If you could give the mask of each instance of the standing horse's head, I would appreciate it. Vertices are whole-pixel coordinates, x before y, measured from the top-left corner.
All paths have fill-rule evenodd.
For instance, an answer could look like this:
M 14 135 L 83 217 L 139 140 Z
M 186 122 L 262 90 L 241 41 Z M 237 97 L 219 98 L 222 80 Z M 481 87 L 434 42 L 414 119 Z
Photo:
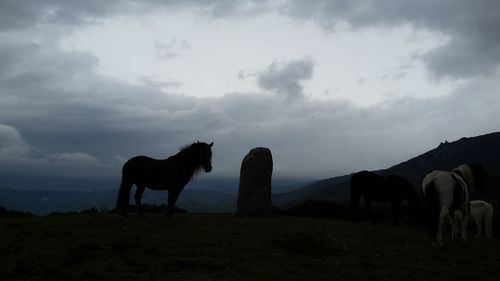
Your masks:
M 205 172 L 211 172 L 212 168 L 211 162 L 212 156 L 212 151 L 211 149 L 214 143 L 207 144 L 203 142 L 202 143 L 198 142 L 201 146 L 200 147 L 200 162 Z

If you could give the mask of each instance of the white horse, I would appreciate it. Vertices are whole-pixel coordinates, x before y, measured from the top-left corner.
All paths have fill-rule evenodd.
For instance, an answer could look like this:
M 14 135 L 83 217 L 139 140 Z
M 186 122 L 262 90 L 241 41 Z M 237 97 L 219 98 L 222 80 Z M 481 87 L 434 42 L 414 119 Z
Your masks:
M 482 167 L 478 165 L 467 165 L 465 164 L 458 167 L 451 172 L 443 171 L 434 171 L 426 175 L 422 182 L 422 189 L 424 196 L 424 202 L 427 215 L 427 223 L 429 234 L 435 241 L 439 247 L 442 245 L 442 231 L 443 223 L 451 218 L 453 220 L 452 227 L 452 236 L 461 233 L 461 240 L 463 243 L 467 242 L 467 223 L 469 212 L 469 205 L 471 192 L 485 193 L 482 184 L 482 179 L 486 174 Z
M 470 202 L 470 216 L 475 223 L 477 231 L 476 234 L 476 238 L 484 237 L 487 238 L 492 238 L 492 223 L 493 209 L 492 205 L 484 201 L 480 200 L 475 200 Z
M 469 221 L 473 221 L 476 227 L 476 239 L 482 237 L 488 238 L 492 238 L 492 223 L 493 209 L 492 205 L 484 201 L 480 200 L 474 200 L 470 202 Z M 452 227 L 452 239 L 460 235 L 460 232 L 455 222 L 450 218 L 450 224 Z

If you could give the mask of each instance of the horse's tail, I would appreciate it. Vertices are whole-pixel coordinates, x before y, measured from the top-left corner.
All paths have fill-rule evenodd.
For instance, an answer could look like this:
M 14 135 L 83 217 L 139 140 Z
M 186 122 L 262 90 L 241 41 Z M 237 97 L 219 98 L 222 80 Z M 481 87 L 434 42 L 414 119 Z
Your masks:
M 423 188 L 424 194 L 424 206 L 425 210 L 426 222 L 427 227 L 429 236 L 435 239 L 437 234 L 439 220 L 440 210 L 440 203 L 436 185 L 435 185 L 434 181 L 429 181 L 431 182 L 425 184 Z
M 126 210 L 129 204 L 130 196 L 130 191 L 132 187 L 132 184 L 123 176 L 122 175 L 122 179 L 118 193 L 118 195 L 116 207 L 117 211 L 122 214 L 126 214 Z
M 492 225 L 493 209 L 492 205 L 487 203 L 486 206 L 484 218 L 484 224 L 485 238 L 492 238 Z

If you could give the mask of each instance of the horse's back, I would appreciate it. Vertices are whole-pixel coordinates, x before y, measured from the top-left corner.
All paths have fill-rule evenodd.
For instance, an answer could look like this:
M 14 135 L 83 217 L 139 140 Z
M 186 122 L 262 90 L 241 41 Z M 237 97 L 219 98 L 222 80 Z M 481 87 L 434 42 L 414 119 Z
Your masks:
M 413 188 L 410 182 L 403 177 L 394 174 L 390 174 L 392 175 L 387 176 L 384 180 L 387 186 L 388 186 L 392 189 L 391 192 L 399 193 L 407 191 L 407 189 L 409 189 L 413 190 Z
M 435 192 L 436 191 L 442 206 L 451 206 L 454 199 L 454 189 L 456 184 L 455 180 L 450 172 L 442 171 L 433 171 L 425 176 L 422 182 L 422 189 L 424 196 L 429 192 L 428 188 L 435 188 Z
M 141 178 L 154 176 L 162 173 L 161 169 L 166 167 L 162 160 L 160 160 L 145 156 L 135 156 L 127 161 L 123 166 L 122 171 L 122 176 L 130 178 Z
M 390 199 L 390 191 L 391 187 L 387 186 L 385 182 L 385 178 L 375 173 L 368 171 L 361 171 L 354 174 L 351 178 L 351 194 L 355 192 L 371 199 L 378 202 L 384 202 Z
M 361 171 L 356 173 L 351 176 L 351 186 L 353 185 L 357 185 L 361 186 L 368 183 L 372 183 L 375 181 L 380 180 L 380 176 L 372 172 L 368 171 L 364 170 L 366 171 Z
M 350 186 L 351 192 L 358 192 L 356 193 L 362 192 L 366 185 L 370 182 L 370 178 L 372 177 L 372 173 L 368 171 L 359 171 L 361 172 L 354 173 L 351 177 L 350 182 Z
M 385 182 L 389 189 L 389 191 L 393 196 L 394 198 L 398 197 L 402 198 L 406 198 L 413 201 L 418 200 L 418 196 L 417 192 L 413 186 L 408 180 L 401 176 L 392 174 L 385 178 Z
M 122 168 L 122 173 L 125 173 L 130 172 L 146 166 L 150 166 L 152 162 L 156 161 L 156 159 L 145 156 L 139 155 L 141 156 L 136 156 L 131 158 L 125 162 Z
M 422 187 L 424 194 L 426 188 L 429 184 L 433 183 L 438 186 L 453 186 L 454 184 L 454 180 L 450 172 L 436 170 L 429 173 L 423 178 L 422 183 Z

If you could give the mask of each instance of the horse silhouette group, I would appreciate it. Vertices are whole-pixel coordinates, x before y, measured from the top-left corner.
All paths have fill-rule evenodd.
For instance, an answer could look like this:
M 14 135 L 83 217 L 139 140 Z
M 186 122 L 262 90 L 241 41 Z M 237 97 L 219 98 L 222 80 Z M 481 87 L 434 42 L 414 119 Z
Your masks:
M 479 165 L 464 164 L 450 171 L 432 171 L 425 176 L 422 181 L 422 189 L 426 210 L 428 232 L 438 246 L 442 245 L 442 232 L 443 224 L 447 221 L 451 221 L 453 239 L 459 236 L 462 242 L 467 242 L 467 229 L 468 219 L 471 208 L 471 194 L 485 194 L 485 187 L 483 181 L 486 176 L 485 170 Z
M 352 175 L 350 185 L 351 204 L 354 211 L 355 220 L 359 221 L 360 217 L 358 207 L 361 197 L 364 197 L 365 209 L 369 216 L 369 220 L 373 223 L 377 223 L 378 220 L 371 210 L 372 201 L 377 202 L 390 202 L 392 207 L 392 218 L 394 224 L 399 224 L 399 220 L 402 202 L 405 200 L 409 203 L 410 210 L 409 217 L 411 221 L 415 221 L 421 208 L 420 200 L 416 191 L 408 181 L 402 177 L 396 175 L 382 176 L 372 172 L 366 171 L 362 171 Z
M 371 212 L 371 202 L 391 202 L 393 223 L 397 225 L 402 201 L 407 200 L 409 207 L 409 215 L 410 221 L 415 220 L 419 214 L 423 212 L 429 235 L 436 245 L 441 246 L 443 242 L 442 232 L 444 223 L 449 221 L 452 231 L 452 239 L 459 239 L 463 243 L 467 242 L 467 228 L 469 217 L 473 217 L 477 230 L 476 237 L 484 236 L 490 239 L 493 208 L 489 203 L 479 200 L 471 200 L 473 194 L 485 195 L 484 179 L 487 175 L 481 165 L 463 164 L 450 171 L 434 170 L 423 177 L 421 187 L 422 199 L 418 194 L 416 189 L 405 179 L 396 175 L 382 176 L 367 170 L 352 174 L 350 184 L 351 204 L 354 211 L 356 220 L 361 220 L 358 212 L 360 198 L 364 197 L 365 208 L 372 223 L 377 223 L 377 219 Z
M 459 238 L 463 242 L 467 242 L 467 224 L 469 215 L 473 218 L 477 226 L 478 231 L 476 237 L 481 236 L 483 232 L 485 237 L 491 237 L 491 217 L 493 210 L 490 204 L 483 201 L 471 201 L 471 194 L 484 194 L 485 189 L 483 182 L 486 173 L 480 165 L 463 164 L 451 171 L 432 171 L 423 178 L 421 186 L 422 197 L 409 181 L 398 175 L 390 175 L 384 176 L 368 171 L 362 171 L 352 174 L 350 182 L 350 190 L 351 204 L 356 222 L 360 221 L 359 206 L 360 198 L 364 198 L 365 209 L 371 222 L 376 224 L 378 219 L 372 212 L 371 202 L 390 202 L 392 207 L 392 222 L 398 226 L 403 201 L 407 201 L 409 208 L 409 221 L 415 221 L 423 212 L 429 234 L 435 244 L 442 245 L 442 231 L 444 222 L 450 222 L 452 229 L 452 239 Z M 184 188 L 194 175 L 203 171 L 209 173 L 212 169 L 212 149 L 213 143 L 198 142 L 182 147 L 178 153 L 165 159 L 155 159 L 145 156 L 137 156 L 130 159 L 122 166 L 122 178 L 118 194 L 117 211 L 126 217 L 132 186 L 136 185 L 136 191 L 134 197 L 138 212 L 142 215 L 141 198 L 146 188 L 157 190 L 168 190 L 168 197 L 165 215 L 169 215 L 174 212 L 177 199 Z

